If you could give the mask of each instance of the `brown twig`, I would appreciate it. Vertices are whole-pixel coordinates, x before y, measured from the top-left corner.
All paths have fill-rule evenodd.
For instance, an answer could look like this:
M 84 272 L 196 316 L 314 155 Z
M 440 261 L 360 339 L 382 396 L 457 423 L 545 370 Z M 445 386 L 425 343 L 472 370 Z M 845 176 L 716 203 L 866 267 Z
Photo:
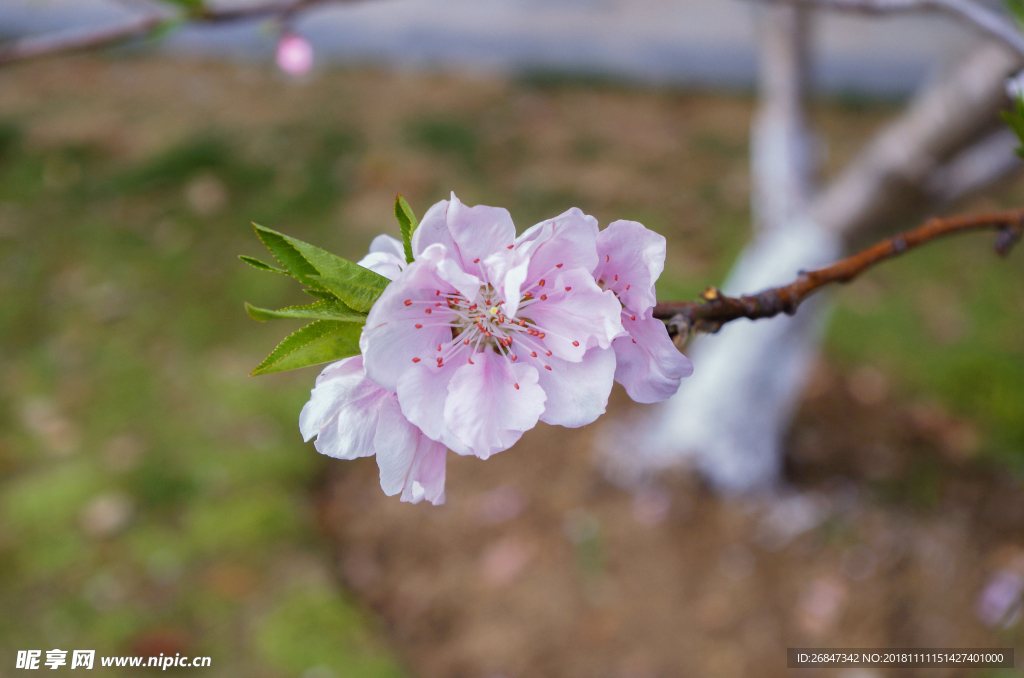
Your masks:
M 684 339 L 691 331 L 716 332 L 726 323 L 741 318 L 753 320 L 772 317 L 784 313 L 792 315 L 806 298 L 829 284 L 849 282 L 878 263 L 902 254 L 939 238 L 955 234 L 984 230 L 996 230 L 995 250 L 1001 256 L 1006 256 L 1024 234 L 1024 208 L 998 212 L 931 219 L 919 227 L 887 239 L 822 269 L 800 273 L 796 281 L 788 285 L 769 289 L 750 296 L 729 297 L 712 287 L 704 292 L 699 301 L 665 302 L 656 305 L 653 316 L 667 322 L 671 334 Z
M 133 39 L 149 36 L 167 22 L 177 18 L 173 13 L 157 11 L 110 26 L 94 28 L 65 30 L 43 35 L 17 39 L 0 46 L 0 66 L 37 58 L 69 52 L 98 48 Z M 198 23 L 216 24 L 273 17 L 279 17 L 286 20 L 298 12 L 326 2 L 351 2 L 355 0 L 273 0 L 260 4 L 232 9 L 205 9 L 182 16 L 186 20 Z

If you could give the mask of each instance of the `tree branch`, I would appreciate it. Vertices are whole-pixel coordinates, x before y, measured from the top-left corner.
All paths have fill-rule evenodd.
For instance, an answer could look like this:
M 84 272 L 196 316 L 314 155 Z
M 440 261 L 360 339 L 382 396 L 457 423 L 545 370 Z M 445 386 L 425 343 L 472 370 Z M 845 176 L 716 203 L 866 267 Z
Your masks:
M 74 29 L 18 39 L 0 46 L 0 66 L 27 60 L 63 53 L 97 48 L 150 35 L 166 22 L 174 19 L 177 15 L 171 12 L 156 11 L 117 24 L 96 28 Z M 183 19 L 198 23 L 216 24 L 273 17 L 289 18 L 298 12 L 326 2 L 352 2 L 357 0 L 289 0 L 284 2 L 277 0 L 255 5 L 231 9 L 204 9 L 194 13 L 181 15 Z
M 666 320 L 673 335 L 684 337 L 692 331 L 716 332 L 726 323 L 742 318 L 753 320 L 773 317 L 783 313 L 793 315 L 804 300 L 825 286 L 836 283 L 847 283 L 879 263 L 902 254 L 939 238 L 957 234 L 985 230 L 996 230 L 995 250 L 1001 256 L 1007 255 L 1024 234 L 1024 208 L 999 212 L 931 219 L 920 227 L 886 239 L 868 248 L 824 268 L 808 272 L 801 272 L 796 281 L 788 285 L 774 288 L 750 296 L 728 297 L 713 287 L 703 292 L 701 301 L 666 302 L 657 304 L 653 317 Z
M 768 4 L 781 3 L 806 5 L 826 9 L 876 15 L 880 14 L 901 13 L 925 10 L 941 11 L 959 18 L 1000 41 L 1024 57 L 1024 37 L 1011 22 L 1006 20 L 1002 15 L 970 0 L 754 0 Z

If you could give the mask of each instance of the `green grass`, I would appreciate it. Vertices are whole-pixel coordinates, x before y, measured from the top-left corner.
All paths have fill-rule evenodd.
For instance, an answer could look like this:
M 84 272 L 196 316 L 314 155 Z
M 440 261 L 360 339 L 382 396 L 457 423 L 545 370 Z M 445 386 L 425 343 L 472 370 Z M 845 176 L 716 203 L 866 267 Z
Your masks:
M 160 633 L 181 636 L 181 653 L 212 656 L 212 676 L 303 676 L 398 676 L 402 673 L 378 634 L 329 577 L 331 565 L 312 519 L 307 491 L 323 460 L 300 440 L 295 421 L 312 383 L 312 371 L 254 380 L 245 375 L 287 328 L 255 324 L 242 312 L 242 299 L 273 301 L 293 293 L 287 279 L 261 275 L 235 259 L 236 253 L 259 248 L 247 222 L 289 217 L 318 224 L 344 197 L 346 182 L 332 171 L 339 158 L 360 152 L 358 139 L 350 133 L 288 132 L 296 146 L 292 169 L 300 178 L 283 182 L 276 167 L 245 159 L 228 134 L 206 131 L 149 158 L 126 165 L 93 148 L 29 149 L 17 125 L 0 126 L 0 205 L 16 205 L 0 238 L 0 371 L 0 527 L 0 661 L 12 667 L 14 649 L 95 648 L 100 655 L 131 654 Z M 89 511 L 112 497 L 127 499 L 128 513 L 106 529 L 89 526 Z M 316 588 L 295 583 L 285 574 L 291 561 L 315 563 L 324 574 Z M 212 204 L 191 205 L 197 181 L 205 182 Z

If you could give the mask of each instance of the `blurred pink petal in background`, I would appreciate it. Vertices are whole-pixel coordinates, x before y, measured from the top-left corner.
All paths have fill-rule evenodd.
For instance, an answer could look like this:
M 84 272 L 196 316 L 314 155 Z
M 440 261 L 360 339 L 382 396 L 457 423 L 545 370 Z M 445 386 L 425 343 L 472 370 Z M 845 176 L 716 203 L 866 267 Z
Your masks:
M 293 76 L 302 76 L 311 69 L 313 62 L 313 50 L 309 42 L 303 37 L 293 33 L 286 33 L 281 38 L 278 44 L 276 55 L 276 60 L 279 67 L 286 73 Z

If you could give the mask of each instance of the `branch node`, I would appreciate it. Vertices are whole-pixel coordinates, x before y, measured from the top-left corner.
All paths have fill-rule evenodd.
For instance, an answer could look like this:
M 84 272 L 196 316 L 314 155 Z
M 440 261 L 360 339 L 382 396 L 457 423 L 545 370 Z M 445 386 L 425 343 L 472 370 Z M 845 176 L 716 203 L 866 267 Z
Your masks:
M 712 286 L 706 289 L 705 291 L 700 294 L 700 297 L 706 301 L 716 301 L 722 297 L 721 293 L 716 287 Z
M 1019 222 L 1012 225 L 1008 225 L 998 230 L 995 240 L 995 249 L 998 255 L 1004 257 L 1008 255 L 1016 244 L 1024 234 L 1024 224 Z

